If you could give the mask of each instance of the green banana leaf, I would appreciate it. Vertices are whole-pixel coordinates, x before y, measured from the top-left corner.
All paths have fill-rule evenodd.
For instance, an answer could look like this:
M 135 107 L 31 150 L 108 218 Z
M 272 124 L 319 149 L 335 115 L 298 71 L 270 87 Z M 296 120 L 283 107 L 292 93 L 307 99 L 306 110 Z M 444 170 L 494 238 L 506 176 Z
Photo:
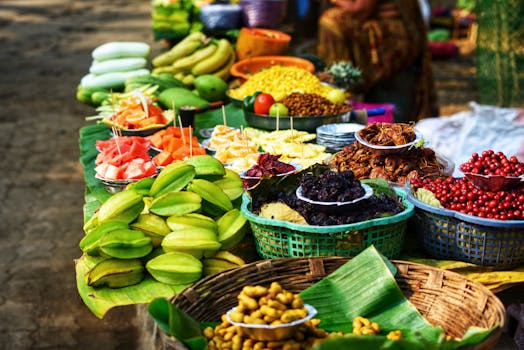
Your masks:
M 314 317 L 321 320 L 319 327 L 328 331 L 351 333 L 353 319 L 357 316 L 362 316 L 380 324 L 381 333 L 375 336 L 347 335 L 326 340 L 315 347 L 314 350 L 363 349 L 370 350 L 390 349 L 395 350 L 453 350 L 480 343 L 498 327 L 488 329 L 471 327 L 460 341 L 455 340 L 447 341 L 442 328 L 430 325 L 411 303 L 403 295 L 394 278 L 396 267 L 371 246 L 328 276 L 300 293 L 304 302 L 313 305 L 319 313 Z M 200 337 L 193 325 L 194 333 L 187 333 L 185 325 L 181 322 L 183 311 L 167 302 L 156 302 L 149 310 L 150 314 L 164 332 L 174 336 L 193 350 L 205 349 L 203 347 L 195 348 L 184 340 L 190 334 L 192 339 Z M 402 330 L 402 338 L 397 341 L 388 340 L 385 335 L 394 330 Z M 169 317 L 170 313 L 176 313 L 179 323 L 172 322 Z M 201 324 L 201 329 L 205 326 Z
M 319 311 L 316 317 L 321 320 L 320 327 L 328 331 L 341 331 L 349 334 L 352 330 L 352 320 L 357 316 L 363 316 L 380 325 L 381 330 L 384 334 L 396 330 L 402 330 L 404 341 L 407 347 L 398 347 L 398 349 L 456 349 L 462 346 L 478 343 L 488 336 L 496 327 L 489 329 L 472 328 L 468 334 L 460 341 L 454 341 L 444 342 L 445 336 L 442 328 L 430 325 L 412 304 L 405 298 L 394 277 L 394 271 L 383 256 L 372 246 L 370 246 L 334 272 L 322 280 L 300 293 L 304 302 L 312 305 Z M 358 337 L 350 342 L 363 342 L 362 347 L 356 348 L 379 349 L 366 342 L 378 342 L 377 338 L 372 341 L 365 337 Z M 380 344 L 386 343 L 385 337 Z M 341 348 L 333 346 L 332 350 Z
M 122 288 L 113 289 L 105 287 L 101 288 L 94 288 L 87 285 L 84 277 L 89 270 L 92 263 L 84 255 L 75 261 L 77 289 L 80 296 L 86 305 L 94 315 L 101 319 L 113 307 L 119 306 L 150 303 L 157 298 L 170 298 L 184 289 L 188 285 L 173 286 L 161 283 L 148 276 L 139 284 Z M 96 261 L 95 257 L 92 261 Z
M 207 342 L 205 337 L 204 337 L 199 323 L 176 307 L 167 300 L 163 298 L 159 298 L 152 301 L 148 306 L 148 312 L 162 331 L 174 337 L 184 343 L 192 350 L 207 349 Z

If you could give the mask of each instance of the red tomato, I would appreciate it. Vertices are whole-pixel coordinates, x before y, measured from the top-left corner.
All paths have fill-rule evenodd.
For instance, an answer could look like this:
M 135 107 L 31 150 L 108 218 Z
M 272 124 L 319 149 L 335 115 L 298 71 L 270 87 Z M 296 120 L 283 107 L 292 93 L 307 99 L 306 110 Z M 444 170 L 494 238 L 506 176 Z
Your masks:
M 275 101 L 271 94 L 264 93 L 260 93 L 256 98 L 254 102 L 254 111 L 257 115 L 258 114 L 268 115 L 271 105 L 275 103 Z

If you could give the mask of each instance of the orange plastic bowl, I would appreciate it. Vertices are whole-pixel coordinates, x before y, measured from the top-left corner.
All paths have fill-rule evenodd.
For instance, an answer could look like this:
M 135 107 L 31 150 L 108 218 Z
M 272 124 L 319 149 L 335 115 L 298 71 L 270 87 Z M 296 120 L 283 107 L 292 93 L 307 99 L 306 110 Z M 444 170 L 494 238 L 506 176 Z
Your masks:
M 276 55 L 285 55 L 288 49 L 289 44 L 291 40 L 291 36 L 281 31 L 264 28 L 251 28 L 243 27 L 240 30 L 236 45 L 236 51 L 237 59 L 241 60 L 252 57 Z
M 314 64 L 308 60 L 292 56 L 260 56 L 245 59 L 237 62 L 231 67 L 230 71 L 231 75 L 247 80 L 252 75 L 263 69 L 276 65 L 289 66 L 294 66 L 299 67 L 312 73 L 316 70 Z

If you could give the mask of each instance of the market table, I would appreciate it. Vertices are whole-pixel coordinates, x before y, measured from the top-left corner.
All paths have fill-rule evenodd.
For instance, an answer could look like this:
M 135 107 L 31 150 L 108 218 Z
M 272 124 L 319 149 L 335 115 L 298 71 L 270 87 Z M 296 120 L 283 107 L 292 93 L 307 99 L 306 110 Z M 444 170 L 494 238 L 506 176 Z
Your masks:
M 185 287 L 172 288 L 157 282 L 149 281 L 144 286 L 147 293 L 134 296 L 119 294 L 119 290 L 107 291 L 95 291 L 80 282 L 85 266 L 77 262 L 77 284 L 81 297 L 94 314 L 101 318 L 111 307 L 125 305 L 134 305 L 137 309 L 137 316 L 141 325 L 140 344 L 148 348 L 155 344 L 159 347 L 156 326 L 151 318 L 147 313 L 146 303 L 156 297 L 170 298 Z M 94 124 L 82 127 L 79 132 L 80 136 L 79 144 L 81 156 L 80 160 L 83 166 L 86 186 L 84 212 L 84 221 L 88 220 L 99 205 L 112 195 L 99 180 L 95 178 L 94 163 L 97 153 L 94 145 L 97 140 L 107 139 L 111 137 L 110 131 L 105 125 Z M 211 128 L 218 124 L 223 124 L 223 113 L 221 109 L 216 109 L 196 114 L 195 120 L 195 134 L 200 136 L 200 130 L 207 128 Z M 228 125 L 235 127 L 245 126 L 246 122 L 242 110 L 231 104 L 227 104 L 224 109 Z M 506 306 L 513 302 L 520 301 L 524 285 L 518 283 L 509 290 L 507 285 L 502 287 L 498 292 Z M 450 266 L 441 261 L 429 259 L 422 254 L 416 257 L 408 255 L 401 258 L 420 262 L 423 258 L 425 263 L 445 268 Z M 501 342 L 505 343 L 509 347 L 512 341 L 506 333 Z M 479 266 L 479 272 L 491 273 L 491 272 Z

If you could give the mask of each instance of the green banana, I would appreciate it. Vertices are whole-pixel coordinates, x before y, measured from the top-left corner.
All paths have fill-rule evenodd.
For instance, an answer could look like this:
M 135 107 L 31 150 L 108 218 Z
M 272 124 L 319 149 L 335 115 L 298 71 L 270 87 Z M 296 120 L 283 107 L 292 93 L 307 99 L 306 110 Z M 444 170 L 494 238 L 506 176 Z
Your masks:
M 151 213 L 142 214 L 137 218 L 138 219 L 129 225 L 133 229 L 139 230 L 143 232 L 150 237 L 154 248 L 160 246 L 161 242 L 165 235 L 166 235 L 172 231 L 167 225 L 165 220 L 161 217 Z
M 162 254 L 150 260 L 146 264 L 146 269 L 157 281 L 172 285 L 182 285 L 192 283 L 201 278 L 202 272 L 202 265 L 201 261 L 191 255 L 178 252 L 167 252 L 169 253 Z
M 230 51 L 229 55 L 230 55 L 228 60 L 223 66 L 219 68 L 215 71 L 210 74 L 212 74 L 220 78 L 225 81 L 227 81 L 231 75 L 230 71 L 232 66 L 236 61 L 236 55 L 231 45 L 229 52 Z
M 98 222 L 101 223 L 110 220 L 120 220 L 128 223 L 134 220 L 139 214 L 143 208 L 144 204 L 142 199 L 143 195 L 132 189 L 126 189 L 116 193 L 107 199 L 98 209 Z
M 187 190 L 196 193 L 201 196 L 203 202 L 207 202 L 214 206 L 223 212 L 226 212 L 233 209 L 233 204 L 229 198 L 219 186 L 207 180 L 203 179 L 193 179 L 187 186 Z
M 195 227 L 182 230 L 184 231 L 173 232 L 165 236 L 162 242 L 162 248 L 167 252 L 171 251 L 188 253 L 199 259 L 203 256 L 212 256 L 220 249 L 221 245 L 217 240 L 217 235 L 214 231 L 202 228 Z
M 98 241 L 107 233 L 119 229 L 128 229 L 128 224 L 124 222 L 120 221 L 109 220 L 109 221 L 104 222 L 99 225 L 82 239 L 79 244 L 80 249 L 85 253 L 92 256 L 99 256 L 98 247 Z
M 158 174 L 153 183 L 149 192 L 150 196 L 155 197 L 162 195 L 166 193 L 179 191 L 182 189 L 195 177 L 196 173 L 195 169 L 192 165 L 181 162 L 182 163 L 173 163 L 167 166 Z
M 240 243 L 243 239 L 246 233 L 248 227 L 247 220 L 237 208 L 234 208 L 226 213 L 217 220 L 218 232 L 218 241 L 222 244 L 222 248 L 226 250 L 234 247 Z
M 176 192 L 168 192 L 154 199 L 150 206 L 149 211 L 155 214 L 162 216 L 182 215 L 198 211 L 201 207 L 202 197 L 198 194 L 194 192 L 184 191 L 180 191 Z
M 211 74 L 225 64 L 229 60 L 230 56 L 231 44 L 227 39 L 223 38 L 218 40 L 217 47 L 216 51 L 212 55 L 205 59 L 195 64 L 191 70 L 191 73 L 196 76 L 207 74 Z
M 100 254 L 111 257 L 121 259 L 128 259 L 139 258 L 145 256 L 151 252 L 153 248 L 151 238 L 148 237 L 141 231 L 130 229 L 120 229 L 107 232 L 99 241 L 99 248 Z
M 111 288 L 120 288 L 140 283 L 143 279 L 145 275 L 144 273 L 145 269 L 142 263 L 139 259 L 130 259 L 126 260 L 116 259 L 106 259 L 97 264 L 95 267 L 89 270 L 86 277 L 88 285 L 94 287 L 107 286 Z
M 132 189 L 141 194 L 145 196 L 149 194 L 150 189 L 155 179 L 151 177 L 147 177 L 135 182 L 133 182 L 126 186 L 126 189 Z
M 184 57 L 194 52 L 201 45 L 203 40 L 206 36 L 201 32 L 194 32 L 185 37 L 185 38 L 171 48 L 170 50 L 159 55 L 152 60 L 153 67 L 157 67 L 171 65 L 175 60 L 179 58 Z
M 174 72 L 182 72 L 189 73 L 194 65 L 204 59 L 213 54 L 217 50 L 217 46 L 211 43 L 206 46 L 202 47 L 198 49 L 190 55 L 181 58 L 176 60 L 172 65 Z
M 197 213 L 188 213 L 190 214 L 179 215 L 175 215 L 171 216 L 166 219 L 166 223 L 171 231 L 179 231 L 190 228 L 197 227 L 204 228 L 213 231 L 217 233 L 218 228 L 216 222 L 211 218 L 207 216 Z
M 182 163 L 193 166 L 196 174 L 195 177 L 200 178 L 209 177 L 213 179 L 217 178 L 222 177 L 227 174 L 224 165 L 217 159 L 210 155 L 197 155 L 189 158 Z
M 233 201 L 238 198 L 242 195 L 244 191 L 242 179 L 241 181 L 240 177 L 236 179 L 224 177 L 224 178 L 214 181 L 213 183 L 220 187 L 229 198 L 232 202 Z

